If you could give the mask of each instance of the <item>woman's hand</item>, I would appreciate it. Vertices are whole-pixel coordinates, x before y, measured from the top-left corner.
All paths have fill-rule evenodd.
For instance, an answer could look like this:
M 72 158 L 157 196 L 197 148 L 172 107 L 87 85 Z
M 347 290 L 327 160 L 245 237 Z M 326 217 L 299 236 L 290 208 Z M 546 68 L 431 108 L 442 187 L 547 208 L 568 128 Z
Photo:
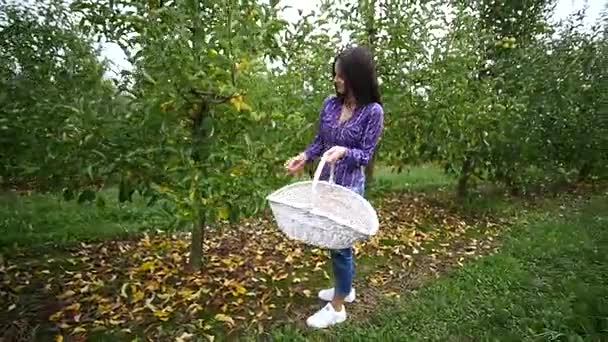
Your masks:
M 324 157 L 328 163 L 334 163 L 338 160 L 342 158 L 343 158 L 347 151 L 347 148 L 340 146 L 334 146 L 324 153 Z
M 300 154 L 290 159 L 285 163 L 285 167 L 290 174 L 294 174 L 303 169 L 306 163 L 307 159 L 306 154 L 304 153 L 300 153 Z

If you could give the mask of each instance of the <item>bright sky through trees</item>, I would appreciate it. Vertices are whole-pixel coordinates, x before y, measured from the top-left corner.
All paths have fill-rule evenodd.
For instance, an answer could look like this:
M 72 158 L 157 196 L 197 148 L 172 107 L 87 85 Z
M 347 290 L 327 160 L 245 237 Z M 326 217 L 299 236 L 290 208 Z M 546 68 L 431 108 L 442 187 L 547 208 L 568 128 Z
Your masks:
M 589 0 L 585 1 L 577 0 L 558 0 L 554 15 L 554 20 L 559 20 L 564 19 L 569 15 L 584 8 L 586 3 L 588 7 L 587 12 L 587 25 L 592 24 L 599 16 L 605 5 L 606 0 Z M 300 16 L 299 9 L 304 15 L 318 7 L 321 2 L 320 0 L 308 0 L 304 1 L 298 0 L 280 0 L 280 6 L 292 6 L 283 12 L 283 18 L 290 22 L 296 22 Z M 124 53 L 118 45 L 110 42 L 102 43 L 102 57 L 107 58 L 111 63 L 111 68 L 112 74 L 116 74 L 126 68 L 131 68 Z M 29 0 L 20 0 L 24 2 Z

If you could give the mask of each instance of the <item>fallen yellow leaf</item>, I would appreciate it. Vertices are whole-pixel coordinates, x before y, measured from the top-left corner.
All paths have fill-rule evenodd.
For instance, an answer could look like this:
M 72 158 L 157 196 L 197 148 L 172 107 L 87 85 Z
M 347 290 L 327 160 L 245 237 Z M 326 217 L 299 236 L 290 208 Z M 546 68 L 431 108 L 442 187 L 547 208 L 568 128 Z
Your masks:
M 71 290 L 68 290 L 63 293 L 60 295 L 56 297 L 61 300 L 74 296 L 76 294 L 75 292 Z
M 71 310 L 75 311 L 79 311 L 81 305 L 79 304 L 81 303 L 74 303 L 70 305 L 64 309 L 66 311 Z
M 234 320 L 229 316 L 225 314 L 217 314 L 215 317 L 216 320 L 219 321 L 227 323 L 229 323 L 231 326 L 235 324 Z
M 218 211 L 218 219 L 223 220 L 227 220 L 229 217 L 230 212 L 228 207 L 224 206 L 225 207 L 221 207 Z
M 110 319 L 109 322 L 112 325 L 119 325 L 125 323 L 125 321 L 124 320 L 120 320 Z
M 52 321 L 58 321 L 61 317 L 63 313 L 62 311 L 59 311 L 55 313 L 49 317 L 49 320 Z
M 232 295 L 236 297 L 247 293 L 247 289 L 239 283 L 236 283 L 232 285 L 232 289 L 231 291 Z
M 138 269 L 139 271 L 144 272 L 151 270 L 154 270 L 155 266 L 155 262 L 153 259 L 152 261 L 148 261 L 142 264 Z
M 168 320 L 171 313 L 167 311 L 163 310 L 156 310 L 155 309 L 154 314 L 158 319 L 162 321 L 166 321 Z
M 145 295 L 143 291 L 140 291 L 136 290 L 133 294 L 133 302 L 136 302 L 134 303 L 141 301 L 144 297 Z
M 127 288 L 129 284 L 128 283 L 124 283 L 121 288 L 121 296 L 124 298 L 128 298 L 128 296 L 126 292 Z
M 77 334 L 79 333 L 86 332 L 86 329 L 82 327 L 77 327 L 73 329 L 73 334 Z
M 183 331 L 182 335 L 176 338 L 176 342 L 184 342 L 191 339 L 194 335 L 190 333 L 184 332 Z
M 273 276 L 273 280 L 275 281 L 279 281 L 287 279 L 288 276 L 290 276 L 286 273 L 283 273 L 276 276 Z
M 395 298 L 400 298 L 400 295 L 398 293 L 394 292 L 389 292 L 384 294 L 386 295 L 384 296 Z

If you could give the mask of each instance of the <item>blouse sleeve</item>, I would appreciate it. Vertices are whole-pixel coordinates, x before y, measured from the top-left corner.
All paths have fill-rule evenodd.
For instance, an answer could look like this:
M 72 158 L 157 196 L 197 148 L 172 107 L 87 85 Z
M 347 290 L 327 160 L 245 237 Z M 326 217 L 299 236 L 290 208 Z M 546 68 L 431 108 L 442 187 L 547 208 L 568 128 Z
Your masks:
M 317 127 L 317 131 L 314 138 L 312 143 L 308 145 L 304 152 L 308 162 L 312 161 L 320 157 L 322 153 L 325 144 L 321 132 L 321 128 L 322 120 L 325 115 L 327 106 L 334 96 L 328 96 L 324 101 L 321 109 L 319 115 Z
M 363 139 L 360 148 L 349 148 L 346 152 L 344 156 L 345 161 L 350 165 L 358 167 L 367 165 L 371 159 L 375 151 L 378 142 L 383 130 L 383 123 L 384 115 L 382 106 L 375 104 L 370 111 L 370 116 L 365 125 Z

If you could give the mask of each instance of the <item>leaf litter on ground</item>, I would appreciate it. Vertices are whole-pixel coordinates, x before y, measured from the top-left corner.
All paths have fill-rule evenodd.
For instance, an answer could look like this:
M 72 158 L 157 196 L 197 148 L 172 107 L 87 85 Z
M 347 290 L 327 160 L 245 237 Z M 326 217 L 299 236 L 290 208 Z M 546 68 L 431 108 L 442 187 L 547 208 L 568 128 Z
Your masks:
M 130 240 L 115 240 L 92 244 L 83 243 L 54 255 L 41 256 L 31 252 L 22 252 L 0 259 L 1 327 L 6 338 L 37 326 L 42 327 L 51 334 L 84 338 L 92 333 L 108 333 L 188 340 L 193 333 L 212 341 L 214 334 L 253 330 L 260 333 L 272 325 L 288 321 L 301 321 L 319 304 L 315 297 L 319 287 L 331 285 L 327 252 L 287 239 L 276 227 L 271 217 L 263 216 L 231 224 L 209 234 L 205 244 L 206 263 L 202 271 L 194 273 L 185 272 L 185 266 L 188 260 L 189 234 L 146 235 Z M 420 194 L 393 194 L 377 203 L 381 227 L 379 233 L 371 239 L 355 245 L 355 254 L 362 264 L 355 286 L 359 286 L 360 304 L 353 307 L 351 315 L 365 316 L 381 298 L 401 296 L 405 290 L 417 287 L 428 276 L 432 276 L 451 266 L 460 266 L 468 259 L 495 250 L 497 237 L 505 225 L 487 216 L 467 217 Z

